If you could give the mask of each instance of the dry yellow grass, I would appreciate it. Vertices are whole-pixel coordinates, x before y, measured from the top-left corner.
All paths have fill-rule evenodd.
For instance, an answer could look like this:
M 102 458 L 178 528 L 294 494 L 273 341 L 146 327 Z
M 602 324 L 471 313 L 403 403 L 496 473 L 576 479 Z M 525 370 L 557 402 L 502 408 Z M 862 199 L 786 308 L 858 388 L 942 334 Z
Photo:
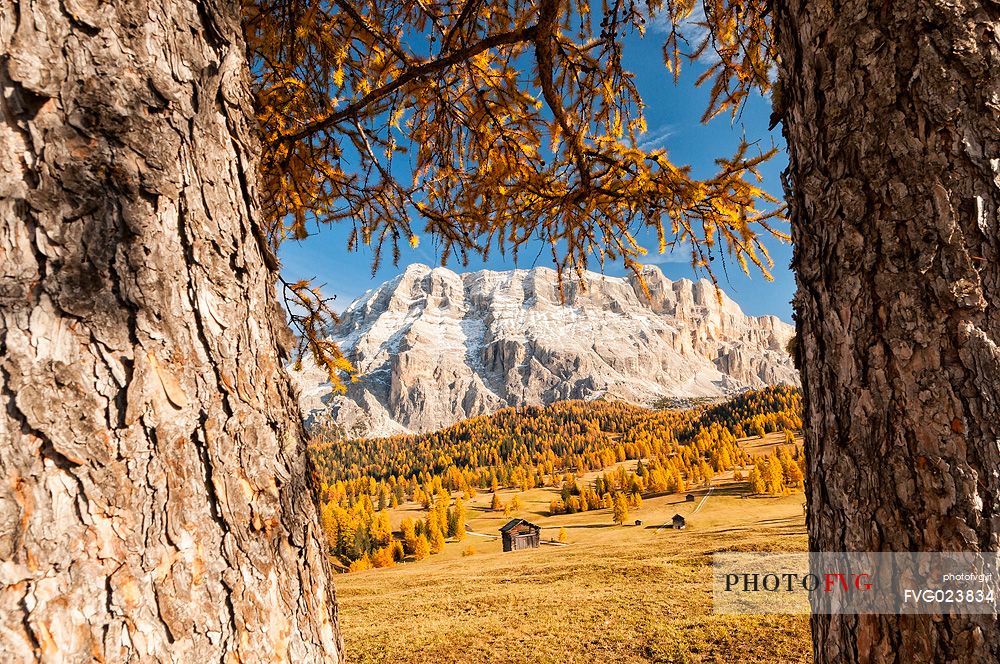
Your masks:
M 424 561 L 337 577 L 337 590 L 349 662 L 490 663 L 553 662 L 810 662 L 808 620 L 801 616 L 729 616 L 712 614 L 710 553 L 723 549 L 762 550 L 804 550 L 806 545 L 801 494 L 777 498 L 740 498 L 745 487 L 728 483 L 716 489 L 697 514 L 690 515 L 702 498 L 687 504 L 678 494 L 649 499 L 629 516 L 644 521 L 642 526 L 612 526 L 609 510 L 551 517 L 544 515 L 556 491 L 542 488 L 518 494 L 526 508 L 517 514 L 543 527 L 543 539 L 556 539 L 560 526 L 566 528 L 569 544 L 503 554 L 500 541 L 470 534 L 465 542 L 449 542 L 445 551 Z M 487 511 L 490 495 L 481 495 L 470 501 L 469 524 L 476 533 L 494 535 L 507 518 Z M 676 511 L 689 517 L 686 530 L 660 529 Z M 405 514 L 418 515 L 414 505 L 397 510 L 396 522 Z M 470 542 L 477 551 L 473 556 L 460 555 Z M 500 496 L 507 502 L 515 492 L 503 491 Z

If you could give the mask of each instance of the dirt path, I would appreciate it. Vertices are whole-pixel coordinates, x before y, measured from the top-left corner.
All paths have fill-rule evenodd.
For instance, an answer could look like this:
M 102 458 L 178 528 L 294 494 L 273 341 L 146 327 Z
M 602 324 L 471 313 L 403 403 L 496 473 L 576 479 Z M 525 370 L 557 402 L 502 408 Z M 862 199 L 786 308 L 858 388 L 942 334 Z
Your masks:
M 715 486 L 712 486 L 699 503 L 695 509 L 691 514 L 695 514 L 700 510 L 714 490 Z
M 472 531 L 467 529 L 466 531 L 466 535 L 470 535 L 482 537 L 495 540 L 500 538 L 499 536 L 480 533 Z
M 697 513 L 704 505 L 714 490 L 715 486 L 711 486 L 708 491 L 703 497 L 694 510 L 690 513 L 689 517 Z M 654 534 L 659 534 L 663 529 L 672 527 L 672 524 L 667 523 L 661 526 L 656 530 Z

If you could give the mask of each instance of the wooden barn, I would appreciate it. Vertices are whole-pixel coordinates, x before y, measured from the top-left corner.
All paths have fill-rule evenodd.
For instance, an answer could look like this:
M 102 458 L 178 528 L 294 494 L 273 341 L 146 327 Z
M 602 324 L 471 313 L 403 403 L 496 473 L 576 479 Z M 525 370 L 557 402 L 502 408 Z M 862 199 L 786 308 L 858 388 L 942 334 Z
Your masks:
M 694 494 L 688 493 L 686 496 L 686 501 L 689 502 L 694 502 L 695 498 Z
M 672 525 L 673 529 L 681 529 L 685 528 L 686 522 L 685 518 L 679 514 L 675 514 L 672 518 Z
M 539 547 L 540 541 L 540 527 L 521 518 L 517 518 L 512 520 L 500 529 L 502 535 L 503 547 L 503 551 L 507 552 L 530 548 L 535 548 Z

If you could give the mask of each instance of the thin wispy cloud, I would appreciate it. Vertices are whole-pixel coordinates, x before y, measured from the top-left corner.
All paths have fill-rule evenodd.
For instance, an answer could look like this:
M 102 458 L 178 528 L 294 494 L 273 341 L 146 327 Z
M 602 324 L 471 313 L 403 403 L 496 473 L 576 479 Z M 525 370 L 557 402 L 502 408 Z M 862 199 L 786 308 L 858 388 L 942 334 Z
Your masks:
M 644 264 L 662 265 L 667 264 L 682 264 L 691 262 L 691 245 L 685 241 L 672 247 L 667 247 L 665 252 L 661 254 L 655 251 L 649 251 L 651 252 L 637 261 Z
M 677 133 L 677 129 L 674 125 L 666 124 L 648 132 L 639 137 L 638 146 L 642 151 L 649 151 L 666 147 L 666 141 L 671 137 Z

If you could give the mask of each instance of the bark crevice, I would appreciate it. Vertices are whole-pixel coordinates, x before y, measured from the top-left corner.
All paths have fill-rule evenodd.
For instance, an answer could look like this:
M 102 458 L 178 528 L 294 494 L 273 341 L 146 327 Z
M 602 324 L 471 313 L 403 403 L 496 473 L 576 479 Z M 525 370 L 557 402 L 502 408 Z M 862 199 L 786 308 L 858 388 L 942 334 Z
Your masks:
M 0 617 L 6 651 L 26 660 L 181 661 L 340 661 L 342 649 L 326 553 L 306 480 L 300 418 L 278 353 L 283 321 L 277 313 L 274 271 L 264 264 L 263 249 L 247 236 L 257 225 L 253 176 L 257 155 L 237 5 L 188 0 L 110 1 L 74 15 L 57 0 L 37 0 L 0 13 L 0 87 L 0 402 L 0 551 L 10 554 L 0 572 Z
M 823 551 L 997 550 L 1000 543 L 1000 448 L 1000 357 L 996 345 L 1000 337 L 1000 237 L 997 233 L 1000 185 L 994 164 L 1000 156 L 1000 108 L 994 98 L 1000 86 L 1000 33 L 996 32 L 998 6 L 972 0 L 919 0 L 908 3 L 873 3 L 863 0 L 822 3 L 788 0 L 774 4 L 784 133 L 789 147 L 789 169 L 784 179 L 791 220 L 798 291 L 794 300 L 804 394 L 810 547 Z M 815 661 L 1000 661 L 1000 630 L 996 615 L 982 616 L 813 616 Z

